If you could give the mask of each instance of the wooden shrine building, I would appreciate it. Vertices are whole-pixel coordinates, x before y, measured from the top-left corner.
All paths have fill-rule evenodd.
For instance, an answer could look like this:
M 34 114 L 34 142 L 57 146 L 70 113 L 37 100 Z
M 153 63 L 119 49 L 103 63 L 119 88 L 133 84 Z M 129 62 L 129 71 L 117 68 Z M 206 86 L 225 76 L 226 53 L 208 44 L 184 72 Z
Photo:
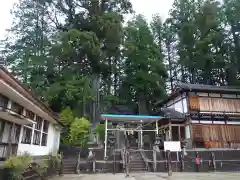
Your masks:
M 187 141 L 187 148 L 240 148 L 240 89 L 229 87 L 214 86 L 210 85 L 188 84 L 179 84 L 168 98 L 163 101 L 157 103 L 157 111 L 167 113 L 166 111 L 173 111 L 169 112 L 169 118 L 159 121 L 159 133 L 164 135 L 166 141 L 167 140 L 178 141 L 184 139 Z M 174 119 L 170 116 L 174 113 L 172 112 L 181 114 L 182 116 L 176 115 Z M 180 117 L 182 118 L 175 118 Z

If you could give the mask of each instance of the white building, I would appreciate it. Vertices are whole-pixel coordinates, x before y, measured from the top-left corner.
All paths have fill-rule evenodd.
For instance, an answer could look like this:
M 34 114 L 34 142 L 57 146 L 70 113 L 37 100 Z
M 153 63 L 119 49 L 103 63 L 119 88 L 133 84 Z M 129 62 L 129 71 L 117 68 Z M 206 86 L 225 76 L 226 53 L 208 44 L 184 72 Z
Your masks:
M 23 153 L 27 152 L 34 156 L 46 155 L 50 153 L 55 153 L 58 151 L 60 139 L 60 132 L 61 126 L 57 120 L 57 116 L 28 90 L 18 81 L 4 68 L 0 66 L 0 160 L 4 160 L 9 156 Z

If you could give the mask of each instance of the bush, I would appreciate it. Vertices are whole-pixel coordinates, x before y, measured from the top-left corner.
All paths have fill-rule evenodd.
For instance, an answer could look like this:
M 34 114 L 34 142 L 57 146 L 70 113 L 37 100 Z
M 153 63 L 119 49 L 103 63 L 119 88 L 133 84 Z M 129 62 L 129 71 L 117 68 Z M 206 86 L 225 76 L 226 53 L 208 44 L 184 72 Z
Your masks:
M 10 176 L 12 180 L 18 180 L 22 178 L 22 174 L 30 165 L 32 161 L 32 157 L 28 154 L 26 153 L 20 156 L 12 156 L 8 158 L 5 162 L 4 167 L 8 172 L 8 176 Z
M 96 130 L 96 134 L 97 132 L 101 141 L 104 141 L 105 137 L 105 124 L 99 124 L 101 123 L 97 124 L 96 128 L 95 132 Z
M 86 118 L 75 118 L 74 122 L 72 123 L 70 127 L 70 131 L 69 136 L 71 144 L 76 146 L 85 147 L 87 145 L 89 137 L 89 132 L 91 124 L 90 123 Z
M 49 167 L 53 168 L 54 169 L 58 169 L 60 167 L 61 159 L 61 155 L 59 154 L 53 154 L 55 155 L 50 155 L 49 158 Z
M 44 179 L 47 175 L 47 171 L 48 173 L 50 169 L 51 170 L 53 175 L 57 174 L 56 173 L 56 168 L 57 170 L 60 166 L 61 158 L 59 154 L 49 155 L 49 158 L 47 159 L 41 159 L 39 163 L 33 162 L 33 158 L 28 154 L 26 153 L 20 156 L 12 156 L 7 159 L 4 165 L 5 173 L 6 171 L 4 179 L 13 180 L 22 180 L 23 178 L 23 174 L 25 174 L 31 171 L 35 173 L 42 179 Z

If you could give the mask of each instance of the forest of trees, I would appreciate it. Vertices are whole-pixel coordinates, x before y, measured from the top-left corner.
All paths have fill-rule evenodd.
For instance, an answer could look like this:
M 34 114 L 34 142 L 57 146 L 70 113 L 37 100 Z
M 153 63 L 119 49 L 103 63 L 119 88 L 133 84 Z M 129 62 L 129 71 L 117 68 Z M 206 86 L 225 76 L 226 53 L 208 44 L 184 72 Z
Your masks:
M 54 111 L 59 112 L 69 106 L 77 116 L 87 116 L 91 119 L 96 119 L 101 111 L 114 104 L 124 104 L 141 114 L 146 114 L 150 113 L 155 102 L 164 98 L 167 93 L 171 92 L 176 84 L 180 82 L 219 85 L 239 85 L 240 65 L 240 0 L 226 0 L 222 1 L 212 0 L 175 0 L 167 18 L 164 22 L 159 15 L 154 15 L 150 22 L 141 15 L 136 15 L 128 22 L 124 22 L 124 17 L 134 13 L 130 0 L 22 0 L 12 10 L 14 17 L 12 26 L 9 30 L 9 37 L 3 41 L 4 48 L 1 55 L 6 59 L 8 66 L 17 78 L 34 90 Z

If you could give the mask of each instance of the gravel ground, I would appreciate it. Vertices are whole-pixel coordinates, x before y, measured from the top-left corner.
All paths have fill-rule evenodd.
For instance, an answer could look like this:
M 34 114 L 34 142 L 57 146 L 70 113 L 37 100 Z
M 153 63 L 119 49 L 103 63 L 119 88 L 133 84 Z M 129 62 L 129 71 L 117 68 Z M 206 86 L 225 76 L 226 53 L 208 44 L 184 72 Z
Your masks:
M 122 179 L 131 180 L 176 180 L 226 180 L 239 180 L 240 178 L 240 172 L 234 172 L 232 173 L 173 173 L 173 176 L 169 177 L 166 173 L 133 173 L 127 178 L 126 179 L 125 174 L 115 174 L 117 175 L 109 174 L 93 174 L 89 175 L 85 174 L 81 175 L 70 175 L 58 176 L 52 179 L 53 180 L 104 180 L 124 180 Z

